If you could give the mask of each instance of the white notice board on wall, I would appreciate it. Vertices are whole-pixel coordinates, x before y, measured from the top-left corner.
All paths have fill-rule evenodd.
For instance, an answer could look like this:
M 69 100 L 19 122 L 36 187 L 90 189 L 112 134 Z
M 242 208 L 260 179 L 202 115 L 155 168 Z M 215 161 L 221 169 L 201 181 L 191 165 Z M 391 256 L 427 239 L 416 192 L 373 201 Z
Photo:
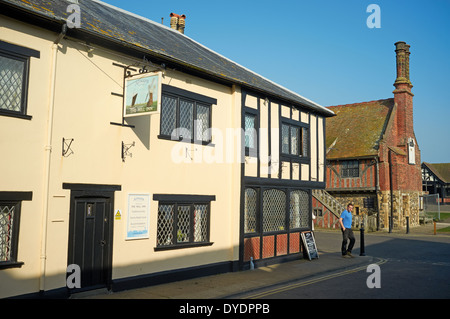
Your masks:
M 142 239 L 149 238 L 150 202 L 150 194 L 129 194 L 128 197 L 127 227 L 126 232 L 126 240 L 138 239 Z

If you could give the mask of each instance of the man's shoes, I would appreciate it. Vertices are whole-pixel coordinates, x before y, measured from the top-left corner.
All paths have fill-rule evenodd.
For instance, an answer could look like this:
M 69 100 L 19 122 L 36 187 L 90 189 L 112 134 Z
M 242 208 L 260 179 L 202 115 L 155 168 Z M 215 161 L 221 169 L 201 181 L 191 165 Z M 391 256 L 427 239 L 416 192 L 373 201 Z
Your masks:
M 344 258 L 351 258 L 351 255 L 350 257 L 347 253 L 341 256 Z
M 354 258 L 354 256 L 349 252 L 348 252 L 345 254 L 351 258 Z

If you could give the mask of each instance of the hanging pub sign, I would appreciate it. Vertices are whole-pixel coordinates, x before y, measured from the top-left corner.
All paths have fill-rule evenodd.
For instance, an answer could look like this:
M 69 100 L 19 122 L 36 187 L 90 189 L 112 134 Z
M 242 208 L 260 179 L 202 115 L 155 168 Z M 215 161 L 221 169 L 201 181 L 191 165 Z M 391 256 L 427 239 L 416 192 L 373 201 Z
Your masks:
M 124 117 L 129 117 L 134 116 L 145 115 L 153 113 L 158 113 L 160 110 L 161 100 L 162 76 L 162 72 L 150 72 L 128 77 L 125 79 L 124 98 Z

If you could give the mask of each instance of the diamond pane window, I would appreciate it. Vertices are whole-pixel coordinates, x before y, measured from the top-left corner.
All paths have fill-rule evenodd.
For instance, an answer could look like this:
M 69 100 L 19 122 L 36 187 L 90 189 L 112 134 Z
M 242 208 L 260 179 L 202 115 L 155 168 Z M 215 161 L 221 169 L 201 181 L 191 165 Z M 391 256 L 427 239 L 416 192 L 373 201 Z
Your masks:
M 292 155 L 299 155 L 300 132 L 300 128 L 298 127 L 291 126 L 290 130 L 291 152 Z
M 302 129 L 302 156 L 307 157 L 308 155 L 308 129 L 304 127 Z
M 12 235 L 14 216 L 15 209 L 15 205 L 6 205 L 4 206 L 0 206 L 0 262 L 5 261 L 11 261 L 12 241 Z
M 190 206 L 186 206 L 182 205 L 183 206 L 178 206 L 177 230 L 177 243 L 185 242 L 189 242 L 190 232 Z
M 253 149 L 256 148 L 256 126 L 255 122 L 256 120 L 256 116 L 252 114 L 245 114 L 245 147 Z
M 181 140 L 185 142 L 199 142 L 207 144 L 211 141 L 210 127 L 211 123 L 211 104 L 206 103 L 210 101 L 216 103 L 214 99 L 207 98 L 197 94 L 188 92 L 181 89 L 165 86 L 163 84 L 163 89 L 161 111 L 160 138 L 176 140 Z
M 281 150 L 283 154 L 306 157 L 308 154 L 308 129 L 294 124 L 290 124 L 282 123 L 281 130 Z
M 173 217 L 174 219 L 173 213 L 174 205 L 159 205 L 158 213 L 157 240 L 157 246 L 169 245 L 173 245 Z
M 25 78 L 26 60 L 0 55 L 0 110 L 3 110 L 15 112 L 24 113 L 25 109 L 24 104 Z
M 289 154 L 289 125 L 283 124 L 282 125 L 282 132 L 281 136 L 282 140 L 282 153 L 287 154 Z
M 178 203 L 175 201 L 172 203 L 160 203 L 158 210 L 157 243 L 157 247 L 161 248 L 165 247 L 172 248 L 179 246 L 209 244 L 209 225 L 210 203 L 194 202 L 189 203 L 189 199 L 187 195 L 182 202 Z
M 244 233 L 253 233 L 257 231 L 257 193 L 254 189 L 250 188 L 245 188 L 244 219 Z
M 280 190 L 274 189 L 270 189 L 263 192 L 263 231 L 266 232 L 280 231 L 285 230 L 286 212 L 286 196 L 285 192 Z
M 206 105 L 198 104 L 197 105 L 197 111 L 196 128 L 196 132 L 197 136 L 196 139 L 200 141 L 210 141 L 209 121 L 210 107 Z
M 180 123 L 179 127 L 180 131 L 178 135 L 182 137 L 182 139 L 186 139 L 190 140 L 192 138 L 193 134 L 192 132 L 193 128 L 193 109 L 194 103 L 180 99 L 180 104 L 179 108 L 180 112 Z
M 173 132 L 176 128 L 176 113 L 177 99 L 163 94 L 162 98 L 161 121 L 161 134 L 164 135 L 171 136 Z M 178 140 L 178 135 L 174 137 Z
M 208 238 L 208 223 L 207 225 L 208 219 L 208 207 L 205 203 L 200 205 L 194 205 L 194 242 L 206 242 Z
M 290 229 L 297 228 L 304 228 L 309 226 L 309 197 L 307 192 L 298 190 L 290 192 Z

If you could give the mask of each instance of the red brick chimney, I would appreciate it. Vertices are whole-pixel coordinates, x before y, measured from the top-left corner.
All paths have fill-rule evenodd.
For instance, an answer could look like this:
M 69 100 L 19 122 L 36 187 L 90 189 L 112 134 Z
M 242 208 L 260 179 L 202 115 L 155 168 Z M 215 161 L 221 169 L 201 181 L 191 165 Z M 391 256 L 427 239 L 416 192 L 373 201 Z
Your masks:
M 412 86 L 409 75 L 409 58 L 410 54 L 409 49 L 411 47 L 404 42 L 395 42 L 396 50 L 397 77 L 394 84 L 395 88 L 394 92 L 394 101 L 397 106 L 397 145 L 405 146 L 409 139 L 414 137 L 413 120 L 413 94 L 411 91 Z
M 394 141 L 399 149 L 404 151 L 406 155 L 400 155 L 394 156 L 393 163 L 393 189 L 405 191 L 421 191 L 422 187 L 420 153 L 414 133 L 413 116 L 413 98 L 414 94 L 411 91 L 412 86 L 409 74 L 409 58 L 410 54 L 409 49 L 411 47 L 404 42 L 395 43 L 396 48 L 397 76 L 395 83 L 394 97 L 394 101 L 397 109 L 395 121 L 396 123 L 396 129 Z

